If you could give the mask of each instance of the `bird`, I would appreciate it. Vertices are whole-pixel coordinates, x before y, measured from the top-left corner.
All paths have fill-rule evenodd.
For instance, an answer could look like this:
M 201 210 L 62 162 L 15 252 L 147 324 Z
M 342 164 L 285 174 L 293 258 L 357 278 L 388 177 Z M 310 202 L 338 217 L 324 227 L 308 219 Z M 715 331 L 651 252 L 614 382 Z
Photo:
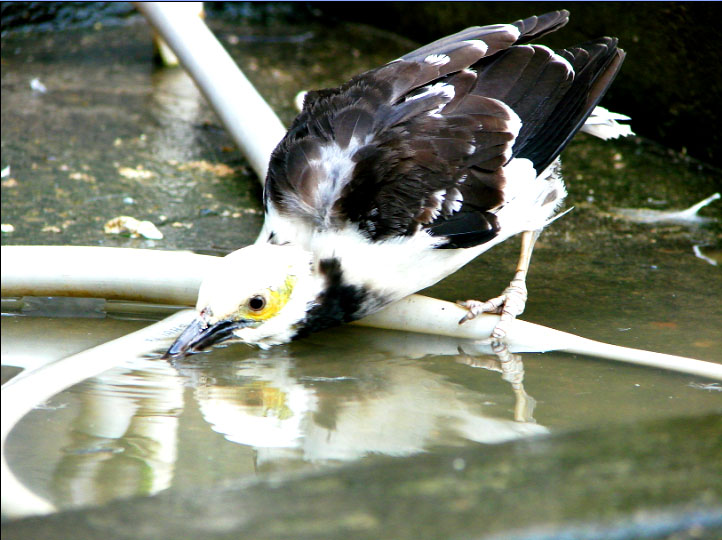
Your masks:
M 460 325 L 486 311 L 502 315 L 491 337 L 502 341 L 514 319 L 523 311 L 527 298 L 526 277 L 535 240 L 542 229 L 558 217 L 566 192 L 559 155 L 595 110 L 609 112 L 597 106 L 618 72 L 625 56 L 616 38 L 603 37 L 558 51 L 532 42 L 566 25 L 570 12 L 559 10 L 505 24 L 471 27 L 421 47 L 393 61 L 360 74 L 340 86 L 306 93 L 301 111 L 271 155 L 263 193 L 264 223 L 257 241 L 220 259 L 200 283 L 195 317 L 166 352 L 165 358 L 179 358 L 225 342 L 240 342 L 265 348 L 299 339 L 311 333 L 365 317 L 391 303 L 438 282 L 494 246 L 521 234 L 521 252 L 514 278 L 501 295 L 485 302 L 470 300 L 459 302 L 466 311 Z

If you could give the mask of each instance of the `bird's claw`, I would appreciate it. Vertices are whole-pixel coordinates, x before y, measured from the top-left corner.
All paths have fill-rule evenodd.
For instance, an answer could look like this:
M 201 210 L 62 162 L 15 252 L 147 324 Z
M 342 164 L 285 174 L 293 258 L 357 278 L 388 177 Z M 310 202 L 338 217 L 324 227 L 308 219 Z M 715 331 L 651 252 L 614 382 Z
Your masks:
M 515 318 L 524 311 L 525 306 L 528 294 L 525 280 L 521 279 L 514 279 L 501 295 L 484 302 L 474 300 L 458 301 L 457 304 L 468 309 L 467 313 L 460 319 L 459 324 L 462 324 L 474 318 L 483 313 L 495 313 L 500 315 L 500 320 L 492 331 L 491 338 L 498 340 L 505 338 Z

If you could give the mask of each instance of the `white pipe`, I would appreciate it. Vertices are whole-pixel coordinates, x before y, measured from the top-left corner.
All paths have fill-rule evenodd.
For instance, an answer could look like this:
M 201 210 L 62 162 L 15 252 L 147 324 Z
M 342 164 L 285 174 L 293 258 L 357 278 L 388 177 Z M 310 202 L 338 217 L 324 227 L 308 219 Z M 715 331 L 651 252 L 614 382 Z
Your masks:
M 516 319 L 505 339 L 510 349 L 516 352 L 543 352 L 555 350 L 680 372 L 722 381 L 722 364 L 607 344 L 518 319 Z M 462 308 L 452 303 L 417 295 L 413 295 L 355 323 L 364 326 L 441 335 L 479 340 L 488 339 L 499 318 L 497 315 L 485 314 L 461 325 L 457 323 L 466 311 Z
M 201 279 L 208 272 L 209 266 L 218 258 L 190 253 L 122 248 L 70 246 L 2 246 L 0 264 L 2 296 L 68 296 L 119 299 L 187 306 L 194 306 Z
M 1 246 L 0 251 L 0 287 L 3 296 L 43 295 L 48 296 L 79 296 L 134 300 L 194 306 L 201 279 L 218 258 L 190 253 L 120 248 L 62 246 Z M 665 369 L 722 380 L 722 365 L 714 363 L 605 344 L 517 319 L 512 326 L 506 338 L 509 347 L 517 352 L 560 350 Z M 413 295 L 355 323 L 361 325 L 478 340 L 487 339 L 498 320 L 498 315 L 485 314 L 462 325 L 457 323 L 465 311 L 455 304 L 418 295 Z
M 175 6 L 170 2 L 133 2 L 137 8 L 171 48 L 215 111 L 261 181 L 265 180 L 270 154 L 286 133 L 286 129 L 275 113 L 241 71 L 201 18 Z
M 6 440 L 13 427 L 29 412 L 39 404 L 49 399 L 59 392 L 73 385 L 117 366 L 130 358 L 137 357 L 170 344 L 172 337 L 181 331 L 194 317 L 193 310 L 183 310 L 159 322 L 127 335 L 35 369 L 22 372 L 2 385 L 0 415 L 1 460 L 0 464 L 1 480 L 1 505 L 3 515 L 7 517 L 21 517 L 34 514 L 46 514 L 58 510 L 51 502 L 31 491 L 16 478 L 7 464 L 5 453 Z

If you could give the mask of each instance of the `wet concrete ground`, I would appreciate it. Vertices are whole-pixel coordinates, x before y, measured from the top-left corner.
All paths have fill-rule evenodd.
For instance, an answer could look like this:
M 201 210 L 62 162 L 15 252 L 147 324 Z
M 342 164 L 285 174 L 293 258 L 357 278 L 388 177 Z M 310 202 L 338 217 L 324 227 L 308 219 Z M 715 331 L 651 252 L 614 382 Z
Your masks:
M 3 223 L 13 225 L 14 232 L 2 235 L 5 244 L 68 244 L 149 247 L 226 252 L 253 241 L 262 221 L 259 184 L 191 81 L 181 69 L 155 69 L 150 30 L 142 23 L 127 26 L 8 37 L 3 52 L 2 150 L 4 167 L 10 166 L 9 176 L 3 179 Z M 337 47 L 347 37 L 365 46 L 342 56 L 310 37 L 316 35 L 309 28 L 252 29 L 229 26 L 219 34 L 249 77 L 286 123 L 296 115 L 292 99 L 300 89 L 334 84 L 387 59 L 392 39 L 385 36 L 371 40 L 360 35 L 361 30 L 332 30 L 325 39 L 334 40 Z M 132 242 L 104 235 L 102 226 L 108 219 L 125 214 L 157 224 L 164 235 L 163 243 Z M 32 80 L 38 80 L 48 91 L 32 90 Z M 409 46 L 396 43 L 396 55 Z M 237 35 L 246 30 L 252 35 Z
M 50 409 L 32 412 L 10 439 L 11 463 L 26 482 L 64 508 L 105 503 L 100 509 L 60 513 L 57 517 L 3 524 L 3 537 L 201 537 L 336 538 L 342 536 L 379 538 L 498 537 L 552 537 L 565 531 L 573 537 L 595 537 L 595 526 L 623 538 L 713 538 L 722 525 L 719 459 L 719 391 L 709 381 L 565 355 L 524 355 L 524 388 L 536 400 L 535 423 L 512 423 L 519 397 L 497 373 L 468 366 L 494 360 L 459 354 L 456 343 L 431 344 L 417 337 L 347 327 L 266 354 L 239 347 L 218 350 L 159 375 L 147 364 L 105 380 L 92 380 L 58 396 Z M 124 246 L 153 249 L 187 249 L 219 255 L 253 241 L 262 223 L 259 184 L 183 71 L 154 67 L 148 27 L 140 20 L 119 26 L 2 37 L 2 169 L 2 223 L 14 229 L 1 235 L 3 244 Z M 720 189 L 720 172 L 638 138 L 604 143 L 582 135 L 565 152 L 565 174 L 574 211 L 550 227 L 540 239 L 532 264 L 526 319 L 609 342 L 716 361 L 722 361 L 721 224 L 635 223 L 621 218 L 614 208 L 684 208 Z M 414 44 L 364 27 L 254 27 L 211 20 L 214 30 L 286 123 L 293 117 L 292 97 L 301 89 L 329 86 L 408 51 Z M 53 343 L 77 335 L 97 341 L 135 329 L 149 320 L 52 320 L 27 317 L 3 317 L 3 364 L 12 357 L 4 344 L 34 345 L 53 354 Z M 428 291 L 430 295 L 450 299 L 495 295 L 509 282 L 518 246 L 509 242 Z M 212 407 L 227 403 L 244 411 L 240 418 L 305 418 L 300 441 L 275 451 L 224 423 Z M 113 441 L 87 429 L 87 418 L 107 396 L 112 403 L 143 405 L 126 421 L 137 426 Z M 122 214 L 156 223 L 164 238 L 153 240 L 105 234 L 103 223 Z M 461 429 L 481 419 L 503 420 L 503 428 L 551 436 L 487 446 L 490 428 Z M 164 446 L 139 425 L 150 416 L 175 420 L 173 452 L 158 452 L 138 441 Z M 149 489 L 147 470 L 157 479 L 169 474 L 158 455 L 177 453 L 165 489 Z M 309 447 L 324 440 L 350 440 L 349 445 L 324 447 L 311 459 Z M 143 401 L 149 391 L 140 378 L 158 387 L 160 405 Z M 400 435 L 386 446 L 372 438 L 374 432 Z M 722 218 L 719 201 L 701 212 L 709 218 Z M 339 448 L 358 451 L 353 460 L 339 457 Z M 116 497 L 163 493 L 119 503 Z M 309 397 L 305 408 L 292 405 L 299 395 Z M 106 474 L 96 474 L 99 455 Z M 209 490 L 198 500 L 196 486 Z

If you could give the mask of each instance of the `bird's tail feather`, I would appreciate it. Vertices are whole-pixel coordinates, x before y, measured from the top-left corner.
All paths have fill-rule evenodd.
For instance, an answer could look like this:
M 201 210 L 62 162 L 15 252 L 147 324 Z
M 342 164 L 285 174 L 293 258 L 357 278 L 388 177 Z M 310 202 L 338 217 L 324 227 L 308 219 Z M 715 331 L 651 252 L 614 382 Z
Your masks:
M 561 176 L 561 165 L 558 159 L 541 176 L 534 175 L 527 181 L 518 186 L 514 193 L 510 193 L 505 204 L 496 213 L 500 232 L 493 242 L 498 243 L 510 237 L 527 230 L 540 230 L 562 215 L 557 212 L 567 194 L 565 186 Z M 524 165 L 525 160 L 521 160 L 520 167 Z

